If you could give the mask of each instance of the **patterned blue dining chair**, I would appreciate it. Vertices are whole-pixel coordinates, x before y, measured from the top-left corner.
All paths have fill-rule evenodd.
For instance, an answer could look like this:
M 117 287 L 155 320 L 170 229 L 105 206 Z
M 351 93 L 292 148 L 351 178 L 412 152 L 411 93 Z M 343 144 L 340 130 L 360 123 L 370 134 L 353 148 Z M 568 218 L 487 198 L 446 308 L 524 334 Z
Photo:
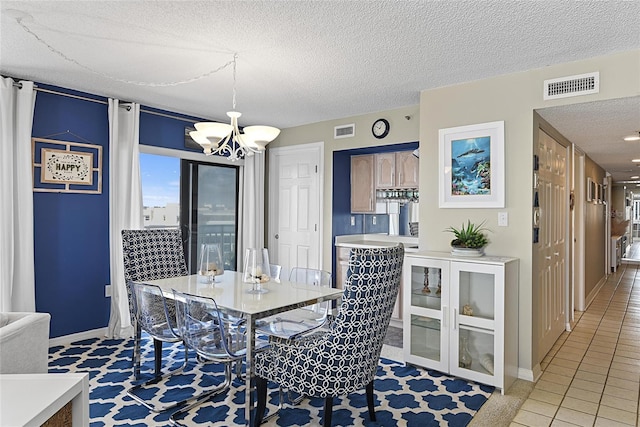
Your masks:
M 134 340 L 133 361 L 134 375 L 136 379 L 140 377 L 140 353 L 141 331 L 140 325 L 136 320 L 136 305 L 135 296 L 129 286 L 130 281 L 140 282 L 171 277 L 184 276 L 189 274 L 185 260 L 182 237 L 180 229 L 151 229 L 149 230 L 121 230 L 123 249 L 124 271 L 128 297 L 131 322 L 134 328 Z M 154 339 L 154 346 L 155 376 L 161 376 L 162 350 L 162 341 Z M 167 305 L 170 314 L 175 317 L 175 309 L 172 302 L 168 300 Z
M 404 246 L 400 245 L 386 248 L 353 248 L 350 254 L 348 271 L 341 303 L 336 317 L 328 331 L 319 332 L 296 339 L 286 339 L 278 337 L 270 337 L 270 349 L 257 355 L 255 363 L 257 396 L 256 426 L 260 425 L 264 417 L 267 395 L 267 382 L 272 381 L 287 389 L 305 396 L 324 398 L 324 426 L 331 426 L 333 397 L 350 394 L 365 388 L 370 420 L 375 421 L 374 400 L 374 380 L 383 343 L 398 294 L 404 254 Z

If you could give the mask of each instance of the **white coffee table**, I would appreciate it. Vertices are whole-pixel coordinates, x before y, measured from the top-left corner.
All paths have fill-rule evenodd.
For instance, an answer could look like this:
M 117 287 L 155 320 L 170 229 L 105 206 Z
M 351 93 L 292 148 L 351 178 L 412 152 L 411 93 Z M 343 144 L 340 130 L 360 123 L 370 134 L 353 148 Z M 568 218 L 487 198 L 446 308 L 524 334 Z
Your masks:
M 6 374 L 0 375 L 0 425 L 5 427 L 24 426 L 40 426 L 65 406 L 68 402 L 72 401 L 72 426 L 89 426 L 89 373 L 52 373 L 50 374 Z

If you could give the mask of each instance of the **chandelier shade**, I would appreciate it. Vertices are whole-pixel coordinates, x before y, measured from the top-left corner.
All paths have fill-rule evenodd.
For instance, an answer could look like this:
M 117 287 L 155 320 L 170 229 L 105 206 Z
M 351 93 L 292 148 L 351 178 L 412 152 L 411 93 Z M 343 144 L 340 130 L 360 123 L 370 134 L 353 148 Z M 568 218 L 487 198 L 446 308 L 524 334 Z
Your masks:
M 274 127 L 261 125 L 255 125 L 253 126 L 248 126 L 243 129 L 245 138 L 249 138 L 256 145 L 258 150 L 262 151 L 266 149 L 266 145 L 277 137 L 280 133 L 280 129 Z
M 233 110 L 226 113 L 230 120 L 230 124 L 215 122 L 203 122 L 195 123 L 196 131 L 189 132 L 190 137 L 201 146 L 205 155 L 227 155 L 232 162 L 245 156 L 249 156 L 265 150 L 267 144 L 275 139 L 280 134 L 280 129 L 274 127 L 261 125 L 247 126 L 241 131 L 238 125 L 238 119 L 242 113 L 235 111 L 236 101 L 236 67 L 237 53 L 233 60 L 233 77 L 234 81 L 233 94 Z

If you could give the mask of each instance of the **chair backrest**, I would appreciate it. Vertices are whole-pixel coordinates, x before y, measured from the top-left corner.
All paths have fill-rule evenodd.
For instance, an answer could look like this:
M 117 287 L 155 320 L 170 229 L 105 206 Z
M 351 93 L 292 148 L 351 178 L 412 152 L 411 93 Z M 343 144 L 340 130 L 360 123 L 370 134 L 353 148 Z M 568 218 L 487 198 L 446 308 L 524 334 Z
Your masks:
M 185 259 L 181 231 L 177 229 L 153 229 L 149 230 L 122 230 L 125 280 L 142 281 L 189 275 Z
M 175 318 L 169 310 L 164 296 L 161 290 L 158 286 L 139 282 L 130 281 L 129 286 L 135 296 L 136 306 L 136 318 L 141 328 L 154 338 L 163 341 L 177 341 L 181 339 L 177 326 Z
M 327 271 L 316 269 L 300 267 L 293 267 L 289 277 L 290 282 L 306 283 L 307 284 L 326 287 L 331 287 L 332 283 L 331 277 L 331 273 Z M 313 311 L 319 316 L 314 320 L 319 323 L 324 322 L 330 309 L 331 303 L 330 301 L 324 302 L 302 307 L 301 310 Z
M 137 311 L 135 297 L 129 286 L 130 281 L 142 282 L 150 280 L 189 275 L 185 259 L 182 242 L 182 232 L 178 229 L 153 229 L 151 230 L 121 230 L 123 249 L 124 271 L 132 324 L 135 320 L 135 315 Z
M 359 353 L 357 360 L 349 369 L 361 373 L 362 387 L 372 380 L 375 374 L 383 343 L 398 294 L 400 285 L 404 253 L 403 244 L 397 246 L 384 248 L 353 248 L 350 253 L 347 279 L 339 311 L 328 335 L 326 346 L 333 349 L 340 348 L 347 354 Z
M 243 331 L 234 324 L 237 320 L 229 316 L 218 308 L 215 300 L 207 297 L 202 297 L 173 290 L 176 310 L 176 317 L 179 332 L 185 344 L 201 356 L 210 360 L 229 360 L 241 358 L 244 354 L 245 342 Z
M 327 271 L 309 268 L 297 267 L 293 267 L 289 277 L 289 281 L 294 282 L 310 284 L 320 286 L 331 286 L 331 273 Z
M 270 278 L 274 280 L 280 280 L 281 270 L 282 270 L 282 266 L 277 264 L 270 264 Z

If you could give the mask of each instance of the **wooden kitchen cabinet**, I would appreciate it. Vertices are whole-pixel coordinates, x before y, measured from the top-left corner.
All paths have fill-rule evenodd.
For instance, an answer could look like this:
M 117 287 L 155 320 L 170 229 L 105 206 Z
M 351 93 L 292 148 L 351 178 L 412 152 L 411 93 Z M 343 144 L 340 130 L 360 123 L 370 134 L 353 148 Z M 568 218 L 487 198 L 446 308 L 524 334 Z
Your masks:
M 335 276 L 336 284 L 335 288 L 343 289 L 345 280 L 347 276 L 348 266 L 350 251 L 350 247 L 336 247 L 336 272 Z
M 418 188 L 419 184 L 419 159 L 413 155 L 412 151 L 395 152 L 395 181 L 396 185 L 395 188 Z
M 395 153 L 392 152 L 388 153 L 381 153 L 375 154 L 376 172 L 376 189 L 387 189 L 395 187 L 396 179 L 396 158 Z
M 375 212 L 376 204 L 374 183 L 375 185 L 375 158 L 373 154 L 363 155 L 351 156 L 351 213 L 371 213 Z

